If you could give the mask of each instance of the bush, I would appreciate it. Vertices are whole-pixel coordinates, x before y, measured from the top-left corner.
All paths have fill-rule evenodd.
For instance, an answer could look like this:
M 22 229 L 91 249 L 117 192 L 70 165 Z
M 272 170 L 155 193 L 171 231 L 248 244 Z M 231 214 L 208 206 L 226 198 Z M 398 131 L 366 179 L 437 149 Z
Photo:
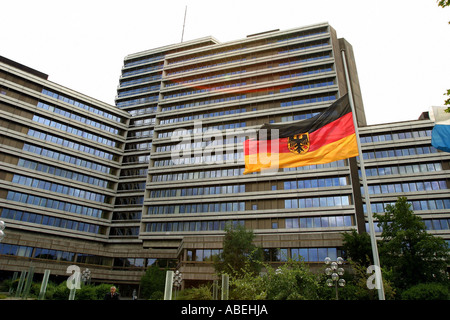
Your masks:
M 411 287 L 403 292 L 401 296 L 403 300 L 449 300 L 450 298 L 449 293 L 448 286 L 441 283 L 422 283 Z
M 177 300 L 212 300 L 211 287 L 211 286 L 202 285 L 202 286 L 195 288 L 191 288 L 181 291 L 177 297 Z

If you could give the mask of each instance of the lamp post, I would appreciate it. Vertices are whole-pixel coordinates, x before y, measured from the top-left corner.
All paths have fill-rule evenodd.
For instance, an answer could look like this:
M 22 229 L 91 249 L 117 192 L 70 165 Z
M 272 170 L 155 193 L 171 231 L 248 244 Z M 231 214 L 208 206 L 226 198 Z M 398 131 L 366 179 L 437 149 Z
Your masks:
M 343 258 L 339 257 L 335 260 L 337 261 L 332 261 L 331 258 L 327 257 L 326 256 L 325 261 L 326 266 L 328 266 L 325 270 L 326 275 L 331 276 L 331 278 L 327 279 L 326 284 L 330 287 L 335 286 L 336 298 L 337 301 L 338 299 L 338 284 L 340 287 L 344 287 L 346 283 L 344 279 L 339 279 L 339 275 L 340 276 L 344 275 L 344 270 L 341 266 L 344 262 Z
M 175 290 L 175 298 L 176 300 L 177 292 L 181 287 L 182 279 L 182 274 L 177 270 L 174 275 L 173 281 L 173 285 L 174 285 L 176 289 Z
M 3 230 L 5 229 L 5 225 L 4 221 L 0 220 L 0 242 L 2 241 L 5 236 L 5 234 Z

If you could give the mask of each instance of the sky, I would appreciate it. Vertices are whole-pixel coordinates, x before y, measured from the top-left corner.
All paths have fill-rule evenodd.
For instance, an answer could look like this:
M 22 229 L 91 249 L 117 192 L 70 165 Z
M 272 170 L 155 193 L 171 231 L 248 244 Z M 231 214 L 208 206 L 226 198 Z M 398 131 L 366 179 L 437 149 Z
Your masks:
M 181 42 L 186 6 L 187 10 L 183 41 L 212 36 L 223 43 L 246 38 L 247 35 L 275 29 L 286 30 L 324 22 L 328 22 L 336 31 L 339 38 L 344 37 L 353 47 L 368 125 L 411 120 L 415 120 L 432 106 L 443 105 L 445 98 L 444 94 L 450 86 L 450 7 L 444 8 L 438 7 L 436 0 L 393 1 L 389 0 L 368 1 L 360 0 L 231 0 L 224 1 L 208 0 L 121 0 L 16 0 L 2 2 L 0 24 L 0 55 L 50 75 L 48 80 L 113 105 L 125 56 L 134 53 Z

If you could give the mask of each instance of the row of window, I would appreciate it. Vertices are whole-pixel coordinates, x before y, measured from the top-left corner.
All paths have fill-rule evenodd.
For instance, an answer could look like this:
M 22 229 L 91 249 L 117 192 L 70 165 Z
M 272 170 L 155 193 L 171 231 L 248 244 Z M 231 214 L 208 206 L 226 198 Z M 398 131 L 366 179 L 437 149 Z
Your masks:
M 308 32 L 299 34 L 301 35 L 291 36 L 287 36 L 286 38 L 280 39 L 276 42 L 285 42 L 293 40 L 305 38 L 328 33 L 328 31 L 310 31 Z
M 91 233 L 98 234 L 100 233 L 100 226 L 92 224 L 78 221 L 60 218 L 39 214 L 5 208 L 1 212 L 1 217 L 6 219 L 10 219 L 19 221 L 32 223 L 54 227 L 67 229 L 74 230 Z
M 285 116 L 281 117 L 281 122 L 287 122 L 301 120 L 310 119 L 320 113 L 318 112 L 309 112 L 311 113 L 306 113 L 298 114 L 290 116 Z
M 186 116 L 175 118 L 165 119 L 161 119 L 160 121 L 160 125 L 168 124 L 187 121 L 193 120 L 204 119 L 208 118 L 221 116 L 226 115 L 231 115 L 236 114 L 243 113 L 247 112 L 245 108 L 239 108 L 237 109 L 228 110 L 222 111 L 217 111 L 208 113 Z
M 212 57 L 218 55 L 220 55 L 226 53 L 236 52 L 242 50 L 247 49 L 247 46 L 240 46 L 242 47 L 228 49 L 224 50 L 216 51 L 205 54 L 192 56 L 188 57 L 184 57 L 176 59 L 177 58 L 169 60 L 168 65 L 176 64 L 177 63 L 186 62 L 199 59 L 203 59 L 208 57 Z
M 205 80 L 215 79 L 228 76 L 233 76 L 233 75 L 246 73 L 246 69 L 241 69 L 243 70 L 239 70 L 225 73 L 210 75 L 202 77 L 187 80 L 178 82 L 170 82 L 165 83 L 165 87 L 169 87 L 186 84 Z
M 115 156 L 111 153 L 91 147 L 66 139 L 61 138 L 57 136 L 30 128 L 28 131 L 28 136 L 34 137 L 45 141 L 61 145 L 65 147 L 70 148 L 77 151 L 83 152 L 102 158 L 109 160 L 113 160 Z
M 150 160 L 150 155 L 131 155 L 129 156 L 124 156 L 123 159 L 123 164 L 138 163 L 144 163 L 148 164 Z
M 193 250 L 187 250 L 187 255 L 186 257 L 187 261 L 209 261 L 213 262 L 214 256 L 218 256 L 222 253 L 222 249 L 195 249 Z
M 150 198 L 173 197 L 188 196 L 211 195 L 218 194 L 222 194 L 245 193 L 245 184 L 238 184 L 236 185 L 212 186 L 184 188 L 170 189 L 164 189 L 152 190 L 150 193 Z
M 13 183 L 15 183 L 26 186 L 54 192 L 59 193 L 84 199 L 103 203 L 107 198 L 106 196 L 98 193 L 77 188 L 71 187 L 57 183 L 47 181 L 35 178 L 28 177 L 18 174 L 14 174 L 12 180 Z
M 428 210 L 433 210 L 450 209 L 450 199 L 432 199 L 430 200 L 409 200 L 408 202 L 411 206 L 413 211 Z M 386 205 L 395 205 L 395 202 L 380 202 L 378 203 L 371 203 L 371 208 L 373 213 L 380 213 L 385 212 Z M 364 212 L 367 213 L 366 204 L 363 204 Z
M 320 53 L 320 55 L 315 55 L 304 58 L 297 59 L 297 60 L 280 63 L 279 62 L 279 66 L 283 66 L 290 65 L 307 62 L 320 60 L 329 58 L 332 56 L 328 53 Z
M 169 205 L 163 205 L 149 206 L 147 210 L 147 214 L 151 215 L 160 214 L 174 214 L 195 213 L 218 212 L 228 212 L 245 211 L 245 202 L 223 202 L 221 203 L 213 203 L 191 204 Z
M 228 123 L 224 124 L 209 126 L 202 126 L 198 128 L 188 129 L 177 129 L 172 131 L 160 133 L 158 134 L 158 138 L 166 138 L 176 136 L 180 136 L 193 135 L 191 134 L 210 132 L 226 130 L 233 129 L 242 128 L 246 127 L 246 122 L 231 122 L 233 123 Z
M 142 258 L 122 258 L 118 257 L 114 258 L 99 256 L 90 254 L 70 252 L 36 247 L 22 246 L 0 243 L 0 255 L 8 255 L 31 258 L 81 263 L 104 266 L 112 266 L 116 269 L 123 268 L 146 268 L 147 266 L 156 265 L 162 268 L 172 268 L 176 267 L 176 260 L 166 259 Z
M 76 100 L 74 100 L 61 94 L 59 94 L 44 88 L 42 91 L 42 93 L 53 98 L 57 99 L 75 106 L 76 107 L 80 108 L 98 115 L 117 122 L 123 122 L 122 118 L 118 116 L 116 116 L 103 110 L 101 110 Z
M 52 127 L 66 132 L 72 134 L 103 144 L 108 145 L 106 146 L 116 147 L 117 143 L 114 141 L 95 134 L 90 133 L 62 123 L 37 115 L 34 115 L 32 120 L 41 124 Z
M 439 151 L 432 146 L 425 146 L 421 147 L 399 148 L 392 149 L 372 151 L 363 151 L 363 157 L 365 160 L 370 159 L 377 159 L 391 157 L 397 157 L 410 156 L 426 154 L 435 153 Z
M 142 104 L 154 102 L 157 102 L 159 98 L 159 95 L 155 95 L 153 96 L 145 97 L 136 99 L 119 102 L 116 103 L 116 106 L 120 108 L 128 106 Z
M 368 188 L 369 194 L 376 194 L 395 193 L 410 192 L 423 191 L 440 190 L 447 189 L 447 184 L 445 180 L 437 180 L 435 181 L 429 181 L 409 182 L 386 184 L 369 185 Z M 361 188 L 362 195 L 364 193 L 363 187 Z
M 183 155 L 180 157 L 173 156 L 172 159 L 158 160 L 154 160 L 154 167 L 171 166 L 191 164 L 217 164 L 232 163 L 236 163 L 244 158 L 243 152 L 233 152 L 235 153 L 217 154 L 212 155 L 192 156 L 193 157 Z
M 231 144 L 237 144 L 242 143 L 246 140 L 247 136 L 241 135 L 243 136 L 234 136 L 231 138 L 225 138 L 217 139 L 216 135 L 213 140 L 188 143 L 181 142 L 177 144 L 171 145 L 166 145 L 156 147 L 156 152 L 161 152 L 179 150 L 189 150 L 199 148 L 206 148 L 211 146 L 215 146 Z
M 292 101 L 284 102 L 281 103 L 281 107 L 286 107 L 299 105 L 313 103 L 321 102 L 332 101 L 336 100 L 336 95 L 329 95 L 325 96 L 320 96 L 309 98 Z
M 284 184 L 284 190 L 295 189 L 311 188 L 328 187 L 345 186 L 349 184 L 348 177 L 334 177 L 332 178 L 319 178 L 299 180 L 285 181 Z
M 118 97 L 124 97 L 137 94 L 143 93 L 160 90 L 161 86 L 159 85 L 152 85 L 154 86 L 149 86 L 133 89 L 129 90 L 121 91 L 118 93 Z
M 244 86 L 248 83 L 244 82 L 240 82 L 242 83 L 233 83 L 226 85 L 224 85 L 213 87 L 202 88 L 197 90 L 187 91 L 165 95 L 164 94 L 164 99 L 168 99 L 173 98 L 202 93 L 217 91 L 223 90 L 226 89 L 232 89 L 238 87 Z
M 321 82 L 317 83 L 294 86 L 293 87 L 280 89 L 280 93 L 295 91 L 304 90 L 315 88 L 325 87 L 326 86 L 330 86 L 334 85 L 334 81 L 324 81 L 326 82 Z
M 445 219 L 423 219 L 422 221 L 424 222 L 426 229 L 431 231 L 448 230 L 450 229 L 450 219 L 449 219 L 443 218 Z M 374 226 L 374 231 L 378 233 L 384 232 L 381 226 L 375 221 Z M 367 223 L 365 225 L 367 233 L 368 232 L 370 232 L 369 224 Z M 450 247 L 450 240 L 446 240 L 446 241 Z
M 51 165 L 44 164 L 37 162 L 20 158 L 17 165 L 25 168 L 42 172 L 65 178 L 85 183 L 92 185 L 101 187 L 106 188 L 108 187 L 108 181 L 87 175 L 73 171 L 59 168 Z
M 152 62 L 161 60 L 165 58 L 165 55 L 157 55 L 159 56 L 154 56 L 137 60 L 133 61 L 129 61 L 124 63 L 124 67 L 130 67 L 136 65 Z
M 385 166 L 381 167 L 367 168 L 366 173 L 367 176 L 385 176 L 383 175 L 409 174 L 426 172 L 443 171 L 442 166 L 440 162 L 434 163 L 412 164 L 401 165 Z
M 131 190 L 144 190 L 145 188 L 146 183 L 144 182 L 124 182 L 118 184 L 118 191 Z
M 140 176 L 147 176 L 148 172 L 148 169 L 146 168 L 138 169 L 140 168 L 129 168 L 131 169 L 126 168 L 122 168 L 120 172 L 120 177 Z
M 331 258 L 332 261 L 336 261 L 337 257 L 342 257 L 343 255 L 342 250 L 335 248 L 331 248 L 318 247 L 314 248 L 284 248 L 278 249 L 277 260 L 274 261 L 281 261 L 283 262 L 288 261 L 289 257 L 295 261 L 314 262 L 324 262 L 325 258 L 327 257 Z
M 71 119 L 102 130 L 114 134 L 119 134 L 119 129 L 104 124 L 90 119 L 60 108 L 55 106 L 50 105 L 46 103 L 39 101 L 37 105 L 38 107 L 43 109 L 66 117 Z
M 192 221 L 158 222 L 146 223 L 146 232 L 180 232 L 187 231 L 185 232 L 194 231 L 212 231 L 225 230 L 226 225 L 231 223 L 234 227 L 238 225 L 244 226 L 244 220 L 216 220 L 212 221 Z
M 152 118 L 138 119 L 136 119 L 132 120 L 131 125 L 134 126 L 142 126 L 147 125 L 151 126 L 155 124 L 155 119 L 153 116 Z
M 152 146 L 152 142 L 142 142 L 140 143 L 127 143 L 125 147 L 126 152 L 127 151 L 132 150 L 151 150 Z
M 308 71 L 304 71 L 296 73 L 292 73 L 280 75 L 279 79 L 286 79 L 290 78 L 299 77 L 316 74 L 317 74 L 334 71 L 332 70 L 334 69 L 331 66 L 327 67 L 320 67 L 310 68 L 306 70 Z
M 25 143 L 22 150 L 40 155 L 46 157 L 53 158 L 53 159 L 69 163 L 89 169 L 102 172 L 107 174 L 111 173 L 111 168 L 91 161 L 86 160 L 59 152 Z
M 242 62 L 248 60 L 245 58 L 240 58 L 238 59 L 228 60 L 211 64 L 203 65 L 194 65 L 196 66 L 188 69 L 186 68 L 179 69 L 176 71 L 172 71 L 167 73 L 167 76 L 169 76 L 177 74 L 185 73 L 193 71 L 201 70 L 219 66 L 221 66 L 238 62 Z
M 286 229 L 295 228 L 317 228 L 340 227 L 345 227 L 354 226 L 355 224 L 351 215 L 346 215 L 342 216 L 331 216 L 311 217 L 289 218 L 285 218 L 285 223 Z
M 138 74 L 143 73 L 160 70 L 163 69 L 163 64 L 160 64 L 160 65 L 145 67 L 146 68 L 141 68 L 129 71 L 126 71 L 122 73 L 122 77 L 125 77 Z
M 321 47 L 327 46 L 329 45 L 328 41 L 324 40 L 323 41 L 318 43 L 312 44 L 302 45 L 291 48 L 286 50 L 282 50 L 278 52 L 278 54 L 282 54 L 295 52 L 299 51 L 304 50 Z
M 147 82 L 153 81 L 157 81 L 162 79 L 162 75 L 158 74 L 160 75 L 148 76 L 137 79 L 130 80 L 124 81 L 120 83 L 120 88 L 124 88 L 125 87 L 134 85 Z
M 111 227 L 110 232 L 110 236 L 138 236 L 139 234 L 139 227 Z
M 118 212 L 113 212 L 113 215 L 112 220 L 115 221 L 122 221 L 127 220 L 125 221 L 132 220 L 140 220 L 142 212 L 140 211 L 128 211 L 122 212 L 124 211 L 120 211 Z
M 340 160 L 331 162 L 330 163 L 314 165 L 310 165 L 306 166 L 289 168 L 283 168 L 282 171 L 285 172 L 300 171 L 313 170 L 329 168 L 333 168 L 344 167 L 348 166 L 348 161 L 349 160 L 345 159 L 344 160 Z
M 312 248 L 283 248 L 279 249 L 271 248 L 267 248 L 263 249 L 263 259 L 267 262 L 285 262 L 292 258 L 294 261 L 315 262 L 324 262 L 325 258 L 329 257 L 334 261 L 343 253 L 340 249 L 328 247 L 316 247 Z M 220 249 L 189 249 L 187 252 L 187 261 L 213 261 L 213 257 L 218 255 L 223 251 Z
M 6 199 L 9 200 L 32 205 L 44 207 L 52 209 L 74 213 L 99 218 L 101 218 L 104 212 L 104 211 L 99 209 L 86 206 L 79 205 L 67 202 L 38 196 L 31 195 L 19 192 L 13 191 L 8 191 Z
M 350 196 L 329 196 L 327 197 L 313 197 L 307 198 L 289 199 L 285 199 L 285 209 L 300 208 L 323 207 L 346 206 L 351 205 L 351 200 Z
M 412 131 L 402 132 L 386 134 L 381 134 L 368 136 L 364 136 L 360 137 L 361 144 L 362 143 L 380 142 L 389 141 L 395 141 L 401 139 L 408 139 L 424 137 L 430 137 L 431 135 L 431 130 L 414 130 Z
M 142 196 L 128 196 L 124 197 L 117 197 L 115 200 L 115 205 L 142 205 L 143 203 L 144 197 Z
M 423 220 L 426 226 L 427 230 L 446 230 L 450 229 L 450 218 L 446 219 L 427 219 Z
M 171 181 L 179 181 L 203 179 L 213 178 L 228 177 L 238 176 L 243 175 L 244 168 L 235 168 L 233 169 L 221 169 L 211 170 L 195 171 L 179 173 L 173 173 L 175 174 L 170 173 L 157 175 L 156 174 L 152 176 L 152 182 Z
M 208 100 L 197 101 L 192 103 L 187 103 L 179 105 L 174 105 L 166 107 L 162 107 L 161 111 L 163 112 L 172 110 L 176 110 L 193 107 L 212 104 L 224 102 L 229 101 L 233 101 L 245 99 L 248 97 L 245 95 L 233 95 L 235 96 L 231 96 L 220 98 L 219 98 Z
M 157 107 L 155 106 L 148 106 L 150 107 L 146 107 L 130 110 L 126 110 L 128 111 L 130 115 L 135 116 L 139 115 L 156 113 L 157 111 Z
M 147 130 L 143 130 L 129 131 L 128 134 L 128 138 L 137 138 L 135 139 L 146 137 L 153 137 L 154 131 L 153 129 L 145 129 Z
M 226 177 L 231 177 L 242 176 L 245 168 L 233 168 L 231 169 L 221 169 L 211 170 L 195 171 L 179 173 L 171 173 L 155 175 L 152 176 L 152 182 L 176 181 L 180 181 L 191 180 Z M 314 170 L 328 168 L 347 167 L 347 159 L 343 160 L 340 160 L 324 164 L 306 166 L 294 168 L 282 168 L 282 172 L 300 171 L 309 170 Z

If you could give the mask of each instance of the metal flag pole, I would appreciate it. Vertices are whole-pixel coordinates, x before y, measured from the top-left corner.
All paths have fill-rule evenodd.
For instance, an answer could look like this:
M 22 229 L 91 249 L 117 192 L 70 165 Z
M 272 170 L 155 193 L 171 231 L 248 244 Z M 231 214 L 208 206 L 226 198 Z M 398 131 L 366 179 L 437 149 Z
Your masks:
M 384 288 L 382 278 L 378 251 L 376 239 L 372 212 L 369 194 L 362 150 L 361 146 L 359 133 L 352 93 L 351 86 L 348 73 L 345 51 L 341 50 L 343 62 L 348 91 L 349 101 L 352 111 L 356 137 L 357 138 L 357 142 L 359 157 L 360 168 L 361 172 L 364 191 L 365 200 L 367 211 L 369 227 L 369 231 L 371 243 L 373 258 L 375 266 L 376 280 L 379 300 L 385 300 Z
M 187 11 L 187 7 L 186 5 L 185 10 L 184 19 L 182 31 L 181 43 L 183 42 L 184 34 L 185 24 Z

